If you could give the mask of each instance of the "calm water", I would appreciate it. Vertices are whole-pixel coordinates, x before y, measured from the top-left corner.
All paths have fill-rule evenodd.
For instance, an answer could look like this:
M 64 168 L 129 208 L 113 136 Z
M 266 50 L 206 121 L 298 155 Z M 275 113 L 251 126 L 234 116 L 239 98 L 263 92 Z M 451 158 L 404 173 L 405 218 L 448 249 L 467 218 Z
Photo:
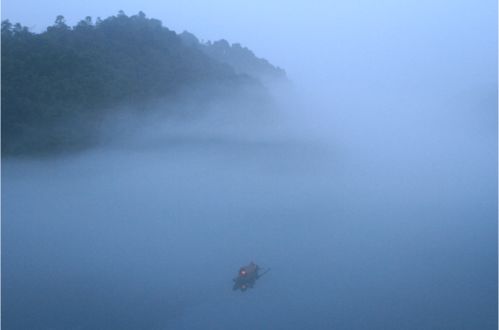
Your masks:
M 436 104 L 384 100 L 373 105 L 378 111 L 341 112 L 322 122 L 304 124 L 300 134 L 210 135 L 199 136 L 192 132 L 173 139 L 156 137 L 125 146 L 117 146 L 59 158 L 32 160 L 9 159 L 2 164 L 2 326 L 10 329 L 497 329 L 497 150 L 494 102 L 477 115 L 473 102 L 450 115 Z M 252 260 L 273 270 L 246 293 L 232 292 L 232 279 L 240 266 Z M 321 131 L 311 139 L 308 133 Z

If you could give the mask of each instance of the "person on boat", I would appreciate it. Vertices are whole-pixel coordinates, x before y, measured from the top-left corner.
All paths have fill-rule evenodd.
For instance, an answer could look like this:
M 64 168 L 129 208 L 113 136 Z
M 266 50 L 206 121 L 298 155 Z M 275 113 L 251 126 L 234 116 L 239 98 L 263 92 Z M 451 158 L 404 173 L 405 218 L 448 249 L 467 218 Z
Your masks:
M 259 273 L 261 268 L 253 262 L 248 265 L 240 268 L 239 272 L 237 277 L 233 279 L 234 283 L 233 290 L 238 290 L 245 291 L 249 288 L 253 288 L 255 281 L 265 274 L 268 270 L 261 274 Z

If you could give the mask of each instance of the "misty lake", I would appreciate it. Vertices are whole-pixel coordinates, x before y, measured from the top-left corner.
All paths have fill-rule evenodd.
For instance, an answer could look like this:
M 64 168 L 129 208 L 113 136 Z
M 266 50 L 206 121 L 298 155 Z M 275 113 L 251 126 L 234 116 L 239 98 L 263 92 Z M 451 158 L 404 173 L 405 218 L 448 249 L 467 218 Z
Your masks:
M 485 133 L 464 115 L 455 115 L 450 122 L 426 115 L 391 117 L 390 121 L 371 118 L 367 113 L 333 118 L 337 124 L 317 123 L 316 129 L 325 133 L 315 138 L 303 138 L 301 134 L 211 135 L 188 134 L 172 138 L 150 137 L 142 141 L 53 158 L 4 160 L 2 171 L 2 315 L 5 329 L 493 329 L 497 324 L 497 147 L 493 127 Z M 255 284 L 255 288 L 244 293 L 232 291 L 232 280 L 240 266 L 252 261 L 272 270 Z

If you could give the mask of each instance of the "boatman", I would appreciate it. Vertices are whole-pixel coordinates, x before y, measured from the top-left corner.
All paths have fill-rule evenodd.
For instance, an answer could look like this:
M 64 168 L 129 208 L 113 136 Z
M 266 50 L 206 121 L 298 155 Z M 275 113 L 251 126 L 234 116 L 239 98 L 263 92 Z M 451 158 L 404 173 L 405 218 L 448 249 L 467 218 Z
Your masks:
M 233 279 L 234 283 L 233 290 L 238 290 L 245 291 L 249 288 L 253 287 L 257 279 L 258 279 L 270 270 L 266 270 L 263 274 L 258 274 L 261 268 L 253 262 L 248 265 L 240 268 L 239 272 L 237 277 Z

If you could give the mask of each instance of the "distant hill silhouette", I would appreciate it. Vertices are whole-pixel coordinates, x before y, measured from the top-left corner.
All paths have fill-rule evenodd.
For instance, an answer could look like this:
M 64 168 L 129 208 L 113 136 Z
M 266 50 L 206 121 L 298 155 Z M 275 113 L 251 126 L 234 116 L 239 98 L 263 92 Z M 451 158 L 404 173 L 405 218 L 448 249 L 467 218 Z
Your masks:
M 286 78 L 286 74 L 283 69 L 274 66 L 264 59 L 256 57 L 254 53 L 246 47 L 242 47 L 238 42 L 231 45 L 224 39 L 213 42 L 209 41 L 205 43 L 201 43 L 194 35 L 186 31 L 185 31 L 179 35 L 185 45 L 199 49 L 209 56 L 209 57 L 222 63 L 230 65 L 234 69 L 236 73 L 248 74 L 259 79 L 264 83 L 270 81 L 284 79 Z
M 160 20 L 147 18 L 143 12 L 129 17 L 121 11 L 118 15 L 94 22 L 88 16 L 72 28 L 66 24 L 63 16 L 58 16 L 54 24 L 41 33 L 33 33 L 19 23 L 13 24 L 6 20 L 2 22 L 2 97 L 2 154 L 19 154 L 85 147 L 96 142 L 93 127 L 104 116 L 126 104 L 127 108 L 147 109 L 147 104 L 156 100 L 187 98 L 200 102 L 226 95 L 244 95 L 245 88 L 252 88 L 251 98 L 267 99 L 268 95 L 264 85 L 270 79 L 285 79 L 284 71 L 271 65 L 265 60 L 257 58 L 251 51 L 236 44 L 230 45 L 225 41 L 201 44 L 194 35 L 186 32 L 179 35 L 163 26 Z

